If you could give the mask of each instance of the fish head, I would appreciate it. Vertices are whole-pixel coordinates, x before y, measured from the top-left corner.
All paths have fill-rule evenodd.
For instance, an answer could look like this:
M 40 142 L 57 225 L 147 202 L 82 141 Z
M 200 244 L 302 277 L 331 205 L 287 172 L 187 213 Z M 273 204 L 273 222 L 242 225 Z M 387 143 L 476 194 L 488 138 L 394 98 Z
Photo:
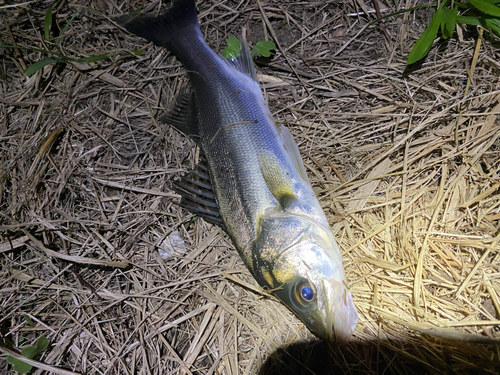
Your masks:
M 330 230 L 306 218 L 302 218 L 295 215 L 282 214 L 269 216 L 261 220 L 260 231 L 256 244 L 261 245 L 260 252 L 261 257 L 260 262 L 254 262 L 254 267 L 259 264 L 262 278 L 266 280 L 263 284 L 267 285 L 277 297 L 305 323 L 307 327 L 319 337 L 342 344 L 348 342 L 357 324 L 358 316 L 351 294 L 347 287 L 340 251 Z

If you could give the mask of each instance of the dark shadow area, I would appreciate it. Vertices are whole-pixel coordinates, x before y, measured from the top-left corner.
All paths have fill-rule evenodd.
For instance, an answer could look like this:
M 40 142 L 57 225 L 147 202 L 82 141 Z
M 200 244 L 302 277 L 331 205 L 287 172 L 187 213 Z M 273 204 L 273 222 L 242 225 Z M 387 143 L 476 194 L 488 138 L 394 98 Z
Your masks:
M 441 340 L 423 335 L 409 342 L 382 340 L 367 343 L 353 342 L 344 347 L 329 344 L 324 341 L 306 341 L 295 343 L 277 350 L 267 359 L 258 372 L 259 375 L 299 375 L 362 374 L 474 374 L 500 374 L 499 348 L 494 345 L 473 344 L 465 342 L 450 342 L 446 343 Z

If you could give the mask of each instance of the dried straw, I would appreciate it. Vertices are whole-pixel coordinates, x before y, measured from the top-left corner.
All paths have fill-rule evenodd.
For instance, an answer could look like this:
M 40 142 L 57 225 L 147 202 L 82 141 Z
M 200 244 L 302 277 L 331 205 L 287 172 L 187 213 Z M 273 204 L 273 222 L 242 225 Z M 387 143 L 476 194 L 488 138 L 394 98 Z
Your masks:
M 318 2 L 253 1 L 199 2 L 199 14 L 203 33 L 213 49 L 220 52 L 227 36 L 244 34 L 250 44 L 272 38 L 278 46 L 275 56 L 259 70 L 263 90 L 277 122 L 287 124 L 299 144 L 309 176 L 342 249 L 346 272 L 360 317 L 352 343 L 343 348 L 318 341 L 287 309 L 257 286 L 223 232 L 180 208 L 171 181 L 194 166 L 199 154 L 191 141 L 156 121 L 187 83 L 183 70 L 169 53 L 123 32 L 113 24 L 112 16 L 141 7 L 143 2 L 100 0 L 88 7 L 72 0 L 65 2 L 40 1 L 0 6 L 0 44 L 14 47 L 0 49 L 0 237 L 0 373 L 12 373 L 5 356 L 23 357 L 19 350 L 45 335 L 51 344 L 33 363 L 39 373 L 134 374 L 208 374 L 453 373 L 497 373 L 500 366 L 500 233 L 500 91 L 498 42 L 485 31 L 481 40 L 475 30 L 459 29 L 459 37 L 433 47 L 420 69 L 403 77 L 407 52 L 430 20 L 431 10 L 423 8 L 376 22 L 371 3 L 322 1 Z M 22 72 L 34 63 L 48 56 L 44 49 L 67 57 L 27 78 Z M 385 4 L 377 0 L 382 16 L 415 5 L 411 2 Z M 44 17 L 51 6 L 53 19 L 48 41 L 44 36 Z M 108 54 L 102 61 L 68 59 Z M 147 9 L 158 10 L 161 4 L 155 0 Z

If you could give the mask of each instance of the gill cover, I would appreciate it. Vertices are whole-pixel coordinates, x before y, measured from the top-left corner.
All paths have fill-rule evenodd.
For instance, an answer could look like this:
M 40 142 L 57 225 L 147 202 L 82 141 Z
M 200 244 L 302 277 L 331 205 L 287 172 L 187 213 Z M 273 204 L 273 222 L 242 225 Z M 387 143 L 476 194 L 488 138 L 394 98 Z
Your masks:
M 350 293 L 347 289 L 340 254 L 336 255 L 337 246 L 330 232 L 309 218 L 284 211 L 275 211 L 262 216 L 259 221 L 259 229 L 252 253 L 254 273 L 261 285 L 266 286 L 306 324 L 309 329 L 321 337 L 341 343 L 347 342 L 355 329 L 358 317 Z
M 304 227 L 304 223 L 299 219 L 284 212 L 275 211 L 268 214 L 262 215 L 258 221 L 257 235 L 256 239 L 252 245 L 252 250 L 253 272 L 258 281 L 264 286 L 273 289 L 278 287 L 294 277 L 295 275 L 293 266 L 291 265 L 277 269 L 276 263 L 282 254 L 299 242 L 300 242 L 307 228 Z

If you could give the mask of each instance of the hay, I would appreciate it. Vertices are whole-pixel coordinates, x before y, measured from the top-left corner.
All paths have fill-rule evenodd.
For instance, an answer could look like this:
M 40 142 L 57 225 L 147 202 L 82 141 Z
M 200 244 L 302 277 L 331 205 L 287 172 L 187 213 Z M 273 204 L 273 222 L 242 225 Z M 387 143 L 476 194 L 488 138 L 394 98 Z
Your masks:
M 198 4 L 202 29 L 211 47 L 220 52 L 227 36 L 244 34 L 251 43 L 271 37 L 279 46 L 275 57 L 259 71 L 266 97 L 277 121 L 288 125 L 300 147 L 308 173 L 342 249 L 347 276 L 361 317 L 352 343 L 343 349 L 317 341 L 289 311 L 257 286 L 222 231 L 176 206 L 179 197 L 169 188 L 176 176 L 194 166 L 198 155 L 193 143 L 156 120 L 187 82 L 182 69 L 170 54 L 116 28 L 109 17 L 141 7 L 142 2 L 102 0 L 87 8 L 72 0 L 64 2 L 43 1 L 1 6 L 0 44 L 16 47 L 1 49 L 0 148 L 0 319 L 1 323 L 0 372 L 8 374 L 6 357 L 45 334 L 52 345 L 38 357 L 40 371 L 97 374 L 230 374 L 394 373 L 496 373 L 500 367 L 500 230 L 500 100 L 498 41 L 486 33 L 480 44 L 474 31 L 461 30 L 459 38 L 433 48 L 426 62 L 410 76 L 402 76 L 409 48 L 423 30 L 431 12 L 425 8 L 387 19 L 379 26 L 370 3 L 255 1 Z M 28 66 L 48 56 L 40 51 L 49 48 L 67 57 L 79 58 L 108 53 L 104 61 L 60 61 L 27 78 L 22 73 Z M 54 21 L 49 41 L 44 40 L 44 16 L 52 5 Z M 378 2 L 382 16 L 413 5 L 409 2 L 393 5 Z M 69 19 L 71 24 L 58 37 L 56 23 L 61 31 Z M 129 53 L 142 48 L 144 56 Z

